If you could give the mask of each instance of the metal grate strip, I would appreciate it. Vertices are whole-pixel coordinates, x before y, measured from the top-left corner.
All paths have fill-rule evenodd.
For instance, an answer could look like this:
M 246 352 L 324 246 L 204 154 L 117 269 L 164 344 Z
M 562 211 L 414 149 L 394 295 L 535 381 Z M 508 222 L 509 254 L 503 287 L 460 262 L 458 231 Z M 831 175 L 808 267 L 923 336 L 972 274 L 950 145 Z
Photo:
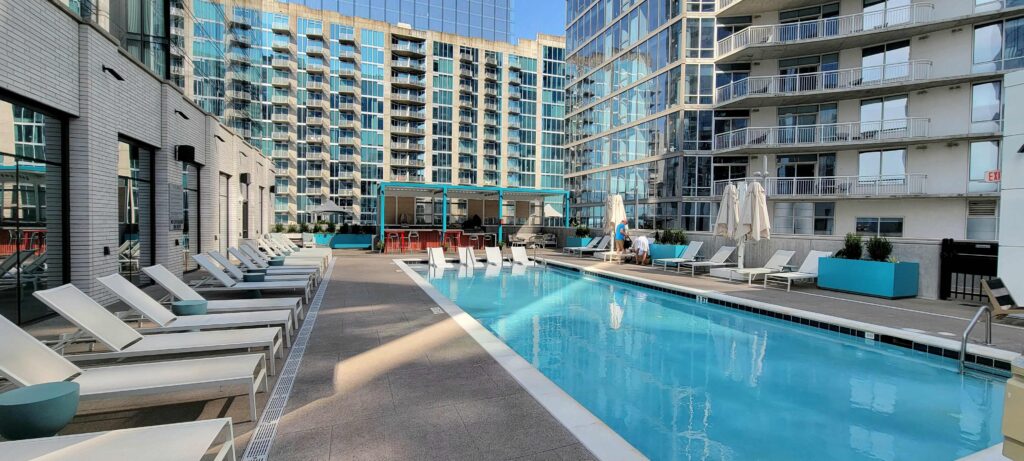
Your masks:
M 305 320 L 293 343 L 292 349 L 276 384 L 266 407 L 262 414 L 243 456 L 243 461 L 266 461 L 269 456 L 271 446 L 276 435 L 276 429 L 286 405 L 296 376 L 315 323 L 319 309 L 331 277 L 335 262 L 333 257 L 321 283 L 309 307 Z

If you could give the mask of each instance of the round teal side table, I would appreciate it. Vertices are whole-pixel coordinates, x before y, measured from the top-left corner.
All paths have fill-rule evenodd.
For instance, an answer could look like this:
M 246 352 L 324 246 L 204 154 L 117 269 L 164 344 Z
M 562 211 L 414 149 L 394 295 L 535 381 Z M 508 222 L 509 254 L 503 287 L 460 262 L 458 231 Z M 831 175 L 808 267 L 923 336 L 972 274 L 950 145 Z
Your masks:
M 203 315 L 207 314 L 208 302 L 205 300 L 178 300 L 171 303 L 171 309 L 174 314 L 180 316 L 199 315 Z
M 71 422 L 78 409 L 80 385 L 74 382 L 51 382 L 19 388 L 0 394 L 0 435 L 9 440 L 15 440 L 53 436 Z
M 270 266 L 283 266 L 285 261 L 283 257 L 274 257 L 268 261 Z
M 247 273 L 254 274 L 264 274 L 264 276 L 267 272 L 267 268 L 258 268 L 256 269 L 251 269 L 247 271 Z
M 243 282 L 265 282 L 265 274 L 249 273 L 245 273 L 243 276 Z

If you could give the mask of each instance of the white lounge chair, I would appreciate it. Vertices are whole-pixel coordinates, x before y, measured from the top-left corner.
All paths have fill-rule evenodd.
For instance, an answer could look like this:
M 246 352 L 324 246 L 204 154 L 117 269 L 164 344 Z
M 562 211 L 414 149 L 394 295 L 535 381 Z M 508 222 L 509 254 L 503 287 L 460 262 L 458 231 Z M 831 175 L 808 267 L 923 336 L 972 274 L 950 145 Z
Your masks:
M 505 264 L 505 260 L 499 247 L 485 247 L 485 251 L 486 259 L 488 265 L 493 266 L 501 267 Z
M 787 264 L 788 264 L 795 252 L 790 250 L 777 250 L 767 262 L 761 268 L 751 268 L 733 269 L 729 271 L 729 279 L 731 282 L 733 274 L 746 275 L 748 278 L 748 285 L 752 284 L 753 280 L 759 275 L 765 275 L 775 273 L 783 272 Z
M 207 313 L 255 312 L 286 309 L 292 311 L 296 319 L 304 319 L 304 311 L 301 297 L 281 297 L 279 298 L 229 299 L 219 300 L 207 300 Z M 206 300 L 203 297 L 162 265 L 156 265 L 141 269 L 143 272 L 170 294 L 173 299 L 184 300 Z
M 596 246 L 587 248 L 580 248 L 570 252 L 570 254 L 575 253 L 581 258 L 585 255 L 590 255 L 595 254 L 599 252 L 606 252 L 612 240 L 613 239 L 605 237 L 599 242 Z
M 250 292 L 264 290 L 297 290 L 302 292 L 304 300 L 308 303 L 311 289 L 311 281 L 307 280 L 289 281 L 239 282 L 235 280 L 215 265 L 213 261 L 205 255 L 192 255 L 191 257 L 211 276 L 200 281 L 192 287 L 197 291 L 241 291 Z M 216 285 L 208 285 L 211 280 L 215 281 Z
M 728 260 L 736 249 L 734 246 L 723 246 L 718 249 L 712 257 L 705 261 L 701 261 L 687 262 L 679 264 L 680 267 L 689 267 L 691 270 L 691 276 L 695 276 L 697 268 L 714 268 L 733 266 L 736 263 L 728 262 Z M 677 272 L 680 270 L 677 266 Z
M 252 421 L 256 420 L 256 394 L 261 386 L 268 390 L 266 363 L 263 354 L 251 354 L 85 368 L 80 368 L 0 315 L 0 373 L 17 386 L 27 386 L 51 382 L 70 381 L 80 384 L 79 414 L 119 411 L 175 403 L 209 400 L 248 394 Z
M 224 269 L 228 275 L 237 281 L 244 281 L 244 272 L 236 266 L 226 257 L 221 253 L 217 251 L 206 252 L 206 254 Z M 315 285 L 316 278 L 311 274 L 285 275 L 276 275 L 266 274 L 264 280 L 267 282 L 292 281 L 305 281 Z
M 98 432 L 4 442 L 0 442 L 0 453 L 4 453 L 4 459 L 8 461 L 53 460 L 99 461 L 104 460 L 144 459 L 148 461 L 194 461 L 205 460 L 214 461 L 235 460 L 234 437 L 231 418 L 217 419 Z
M 695 261 L 704 242 L 698 241 L 691 241 L 687 246 L 683 253 L 678 258 L 663 258 L 652 260 L 653 264 L 661 264 L 666 272 L 669 264 L 675 265 L 678 273 L 681 264 Z
M 532 266 L 537 265 L 535 261 L 530 260 L 525 247 L 519 246 L 511 246 L 511 251 L 513 266 L 517 265 L 526 266 Z
M 73 361 L 89 361 L 119 359 L 137 357 L 157 357 L 165 355 L 212 352 L 217 353 L 254 349 L 264 349 L 270 363 L 269 373 L 273 374 L 275 367 L 275 356 L 283 354 L 281 328 L 258 328 L 142 335 L 84 293 L 71 283 L 59 287 L 33 292 L 35 297 L 87 334 L 107 347 L 110 351 L 92 350 L 65 356 Z
M 321 275 L 325 268 L 322 258 L 285 258 L 283 266 L 270 266 L 270 257 L 258 249 L 258 245 L 250 241 L 243 240 L 238 248 L 245 254 L 249 255 L 253 260 L 263 266 L 279 268 L 298 268 L 307 269 L 311 268 L 316 269 Z
M 333 256 L 333 250 L 328 248 L 303 248 L 296 245 L 288 238 L 281 234 L 267 234 L 266 239 L 267 243 L 275 246 L 278 251 L 282 251 L 286 253 L 290 256 L 321 257 L 325 258 L 328 262 Z
M 286 347 L 290 347 L 292 333 L 296 324 L 291 310 L 276 310 L 256 312 L 242 312 L 184 316 L 178 317 L 129 281 L 117 273 L 96 279 L 135 311 L 158 326 L 156 327 L 140 328 L 141 333 L 152 333 L 226 329 L 256 327 L 280 327 L 283 333 Z
M 468 267 L 472 267 L 476 268 L 483 267 L 483 264 L 476 260 L 473 254 L 472 247 L 459 247 L 458 250 L 460 265 Z
M 787 293 L 791 290 L 792 283 L 796 281 L 815 280 L 818 276 L 818 271 L 819 259 L 825 257 L 830 257 L 833 252 L 823 251 L 815 251 L 810 251 L 801 265 L 795 272 L 783 272 L 779 273 L 765 274 L 763 285 L 765 288 L 770 280 L 782 282 L 786 283 Z
M 240 249 L 235 247 L 228 248 L 229 254 L 233 256 L 241 262 L 247 270 L 264 270 L 269 275 L 313 275 L 319 284 L 322 280 L 322 274 L 317 266 L 302 267 L 294 266 L 270 266 L 267 264 L 256 260 Z
M 594 238 L 589 241 L 587 245 L 583 246 L 573 247 L 563 247 L 563 253 L 567 253 L 571 254 L 580 250 L 594 248 L 607 238 L 606 236 L 599 236 L 601 237 Z
M 442 248 L 438 247 L 428 248 L 428 266 L 444 269 L 449 268 L 454 268 L 455 266 L 447 261 Z
M 326 270 L 328 260 L 326 256 L 312 255 L 292 255 L 276 249 L 265 239 L 259 239 L 254 241 L 248 240 L 242 240 L 240 245 L 248 246 L 267 259 L 275 257 L 284 257 L 284 265 L 292 265 L 297 264 L 305 266 L 311 265 L 315 265 L 322 271 Z

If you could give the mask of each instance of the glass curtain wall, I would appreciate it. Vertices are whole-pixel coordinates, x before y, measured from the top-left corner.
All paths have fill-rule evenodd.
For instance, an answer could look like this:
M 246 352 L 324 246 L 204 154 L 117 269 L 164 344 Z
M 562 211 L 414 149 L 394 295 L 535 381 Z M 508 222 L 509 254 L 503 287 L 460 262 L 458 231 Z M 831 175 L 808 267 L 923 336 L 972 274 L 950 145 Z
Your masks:
M 34 291 L 58 286 L 66 281 L 66 248 L 63 212 L 63 122 L 28 108 L 0 100 L 0 314 L 16 323 L 26 323 L 48 315 L 50 311 L 31 295 Z
M 119 142 L 118 159 L 118 201 L 119 245 L 116 252 L 120 274 L 138 286 L 143 282 L 140 269 L 152 261 L 152 253 L 153 249 L 151 239 L 153 214 L 152 201 L 152 170 L 151 165 L 153 153 L 150 149 L 123 139 Z

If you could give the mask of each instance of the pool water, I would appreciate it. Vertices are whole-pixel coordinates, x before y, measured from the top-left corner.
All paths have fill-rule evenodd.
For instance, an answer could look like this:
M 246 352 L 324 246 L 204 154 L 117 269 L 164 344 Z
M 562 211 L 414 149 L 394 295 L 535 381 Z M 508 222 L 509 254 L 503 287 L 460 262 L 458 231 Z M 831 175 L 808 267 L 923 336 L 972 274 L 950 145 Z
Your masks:
M 953 460 L 1001 442 L 1000 428 L 1005 378 L 957 374 L 954 361 L 872 341 L 820 330 L 619 282 L 555 268 L 451 271 L 426 275 L 430 283 L 648 457 L 655 460 Z

